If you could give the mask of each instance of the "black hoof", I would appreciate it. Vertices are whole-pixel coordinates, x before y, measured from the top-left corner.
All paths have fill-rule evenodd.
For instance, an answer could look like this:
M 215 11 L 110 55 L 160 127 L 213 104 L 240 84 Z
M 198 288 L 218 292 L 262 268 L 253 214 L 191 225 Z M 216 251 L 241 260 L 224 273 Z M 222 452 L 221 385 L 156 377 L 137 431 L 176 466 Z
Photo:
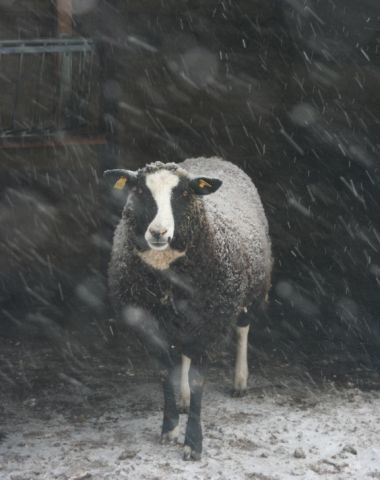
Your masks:
M 190 446 L 186 445 L 185 445 L 184 449 L 183 458 L 186 461 L 191 461 L 189 460 L 198 461 L 201 459 L 201 452 L 198 452 L 192 449 Z

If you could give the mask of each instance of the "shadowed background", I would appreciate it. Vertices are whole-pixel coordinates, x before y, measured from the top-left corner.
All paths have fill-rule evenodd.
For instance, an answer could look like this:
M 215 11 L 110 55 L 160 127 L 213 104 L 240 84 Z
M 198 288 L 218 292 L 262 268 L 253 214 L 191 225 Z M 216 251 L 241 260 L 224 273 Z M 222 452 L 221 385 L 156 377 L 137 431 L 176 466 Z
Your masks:
M 71 92 L 59 87 L 64 69 L 60 55 L 23 55 L 20 70 L 20 55 L 1 55 L 0 96 L 0 226 L 0 331 L 3 338 L 46 340 L 68 353 L 67 337 L 73 335 L 78 348 L 115 346 L 115 327 L 107 300 L 106 271 L 114 229 L 122 205 L 101 182 L 103 169 L 119 166 L 135 169 L 150 161 L 178 161 L 191 156 L 219 155 L 237 164 L 250 175 L 259 189 L 269 221 L 275 261 L 269 308 L 255 316 L 251 344 L 256 360 L 264 364 L 274 357 L 328 374 L 339 372 L 355 377 L 355 367 L 376 371 L 380 344 L 379 299 L 380 276 L 379 155 L 380 8 L 376 0 L 288 1 L 114 1 L 81 0 L 72 2 L 73 36 L 94 41 L 90 60 L 83 54 L 71 55 Z M 56 4 L 48 0 L 0 0 L 0 41 L 57 37 Z M 128 341 L 128 332 L 121 332 L 122 342 Z

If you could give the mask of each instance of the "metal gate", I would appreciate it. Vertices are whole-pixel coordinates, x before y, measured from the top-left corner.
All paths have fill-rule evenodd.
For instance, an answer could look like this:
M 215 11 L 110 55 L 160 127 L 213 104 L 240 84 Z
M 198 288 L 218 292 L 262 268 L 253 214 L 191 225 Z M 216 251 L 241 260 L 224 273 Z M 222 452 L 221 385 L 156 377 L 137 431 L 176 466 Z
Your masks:
M 26 40 L 0 40 L 0 144 L 3 148 L 41 142 L 63 141 L 73 136 L 84 138 L 99 134 L 100 105 L 99 98 L 99 64 L 94 42 L 90 39 L 69 37 L 71 38 L 58 38 Z

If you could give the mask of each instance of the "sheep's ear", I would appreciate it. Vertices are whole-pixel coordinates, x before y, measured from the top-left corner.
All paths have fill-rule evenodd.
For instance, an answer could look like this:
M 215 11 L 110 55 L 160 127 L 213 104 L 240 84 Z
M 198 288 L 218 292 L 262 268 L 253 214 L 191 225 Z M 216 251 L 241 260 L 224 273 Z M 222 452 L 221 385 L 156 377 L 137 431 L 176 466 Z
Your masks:
M 216 178 L 202 177 L 196 177 L 190 181 L 190 187 L 193 192 L 198 195 L 207 195 L 213 193 L 218 190 L 221 185 L 222 185 L 222 181 Z
M 103 175 L 108 183 L 113 186 L 114 189 L 123 190 L 127 186 L 134 185 L 137 180 L 137 176 L 135 172 L 129 170 L 119 169 L 115 169 L 113 170 L 108 170 L 104 171 Z

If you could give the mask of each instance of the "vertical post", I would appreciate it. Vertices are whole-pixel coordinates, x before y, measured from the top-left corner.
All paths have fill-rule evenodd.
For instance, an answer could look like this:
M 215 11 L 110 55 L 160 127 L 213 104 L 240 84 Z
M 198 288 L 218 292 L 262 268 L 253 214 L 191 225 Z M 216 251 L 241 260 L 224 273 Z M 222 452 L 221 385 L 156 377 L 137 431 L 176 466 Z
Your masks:
M 72 53 L 68 52 L 64 52 L 58 55 L 59 61 L 59 93 L 58 118 L 57 118 L 59 127 L 65 127 L 65 123 L 64 118 L 68 115 L 65 115 L 65 110 L 68 106 L 72 90 Z M 56 0 L 57 18 L 58 35 L 60 38 L 65 37 L 71 37 L 73 33 L 73 17 L 72 0 Z
M 59 36 L 71 36 L 73 30 L 72 11 L 73 13 L 72 6 L 72 0 L 56 0 L 56 4 L 58 25 L 58 32 Z

